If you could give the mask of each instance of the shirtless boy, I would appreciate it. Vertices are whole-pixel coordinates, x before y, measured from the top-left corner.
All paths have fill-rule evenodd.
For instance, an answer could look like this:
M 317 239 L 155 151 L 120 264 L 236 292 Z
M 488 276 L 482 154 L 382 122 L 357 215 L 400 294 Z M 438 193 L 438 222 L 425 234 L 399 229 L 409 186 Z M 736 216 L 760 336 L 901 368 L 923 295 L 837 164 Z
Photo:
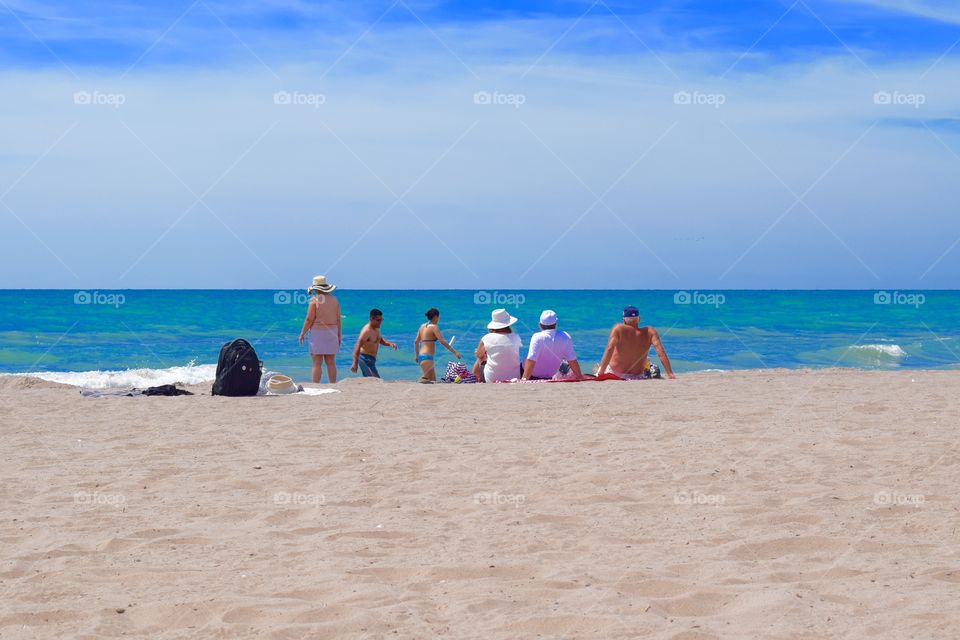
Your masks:
M 608 373 L 627 379 L 637 379 L 650 377 L 648 357 L 651 345 L 655 350 L 669 379 L 675 379 L 670 363 L 657 331 L 651 326 L 639 327 L 640 314 L 637 308 L 628 305 L 623 312 L 623 323 L 613 326 L 597 375 Z
M 362 329 L 353 352 L 352 372 L 356 373 L 359 367 L 363 377 L 380 377 L 376 364 L 377 353 L 380 345 L 388 346 L 396 350 L 398 348 L 396 344 L 386 340 L 382 337 L 380 329 L 383 319 L 383 313 L 378 309 L 372 309 L 369 314 L 369 321 Z

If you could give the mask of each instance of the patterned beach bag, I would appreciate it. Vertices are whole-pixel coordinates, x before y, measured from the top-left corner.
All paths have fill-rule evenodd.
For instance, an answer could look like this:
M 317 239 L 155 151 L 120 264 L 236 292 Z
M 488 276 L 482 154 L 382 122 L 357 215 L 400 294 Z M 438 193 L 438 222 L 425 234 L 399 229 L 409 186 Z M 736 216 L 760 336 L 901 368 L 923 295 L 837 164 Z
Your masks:
M 477 379 L 472 374 L 465 364 L 461 362 L 449 362 L 445 373 L 442 380 L 448 383 L 476 383 Z

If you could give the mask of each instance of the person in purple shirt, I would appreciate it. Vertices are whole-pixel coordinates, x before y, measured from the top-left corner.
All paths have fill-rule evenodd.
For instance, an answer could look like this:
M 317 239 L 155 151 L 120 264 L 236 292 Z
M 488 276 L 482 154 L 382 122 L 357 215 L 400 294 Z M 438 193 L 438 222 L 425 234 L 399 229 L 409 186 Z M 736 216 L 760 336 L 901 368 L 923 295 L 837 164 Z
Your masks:
M 532 336 L 522 376 L 523 380 L 536 379 L 552 379 L 559 373 L 573 372 L 574 379 L 581 379 L 582 375 L 570 335 L 563 331 L 557 329 L 558 318 L 554 310 L 546 310 L 541 313 L 539 324 L 541 331 Z

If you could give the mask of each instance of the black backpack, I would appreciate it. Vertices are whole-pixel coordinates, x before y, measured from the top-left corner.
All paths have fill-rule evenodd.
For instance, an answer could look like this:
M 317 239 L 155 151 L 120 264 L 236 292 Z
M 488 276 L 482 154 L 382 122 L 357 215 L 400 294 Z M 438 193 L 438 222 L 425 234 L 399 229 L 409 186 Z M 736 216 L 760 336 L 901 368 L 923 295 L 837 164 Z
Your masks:
M 223 345 L 221 349 L 216 372 L 216 377 L 212 390 L 212 395 L 231 396 L 254 396 L 258 393 L 262 372 L 262 365 L 253 347 L 244 339 L 236 339 Z

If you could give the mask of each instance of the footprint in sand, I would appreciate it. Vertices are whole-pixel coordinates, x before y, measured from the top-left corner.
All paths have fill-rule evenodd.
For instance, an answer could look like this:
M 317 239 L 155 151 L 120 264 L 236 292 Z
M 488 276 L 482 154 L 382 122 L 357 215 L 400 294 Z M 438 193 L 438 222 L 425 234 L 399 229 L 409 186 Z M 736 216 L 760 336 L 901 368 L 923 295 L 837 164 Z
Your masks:
M 931 577 L 936 580 L 953 583 L 960 583 L 960 569 L 954 569 L 935 574 Z
M 363 569 L 347 572 L 354 575 L 375 576 L 379 581 L 396 582 L 408 582 L 419 576 L 422 570 L 417 568 L 393 567 L 371 567 Z
M 653 601 L 653 607 L 670 616 L 687 617 L 715 615 L 736 599 L 736 596 L 717 592 L 697 592 L 684 596 L 671 599 Z
M 141 539 L 152 539 L 169 536 L 180 533 L 180 529 L 146 529 L 130 534 L 130 537 Z
M 671 636 L 669 640 L 717 640 L 718 636 L 711 634 L 691 630 L 687 631 L 681 632 L 673 636 Z
M 338 606 L 314 608 L 297 614 L 292 618 L 292 622 L 296 624 L 307 624 L 347 619 L 357 614 L 357 609 L 352 609 L 348 607 Z
M 9 626 L 21 628 L 27 626 L 40 626 L 70 622 L 81 618 L 81 614 L 75 611 L 55 610 L 43 611 L 21 612 L 5 618 L 0 618 L 0 629 Z
M 789 555 L 806 554 L 814 554 L 834 551 L 846 546 L 842 541 L 821 536 L 799 536 L 782 538 L 761 542 L 744 544 L 733 550 L 730 554 L 734 558 L 742 560 L 765 560 L 779 558 Z
M 274 597 L 279 598 L 285 598 L 309 601 L 316 601 L 336 595 L 336 590 L 318 589 L 301 589 L 292 591 L 276 593 Z
M 617 586 L 618 590 L 638 596 L 653 598 L 667 598 L 679 596 L 689 590 L 689 585 L 665 580 L 650 579 L 634 583 L 628 583 L 621 581 Z
M 434 567 L 429 570 L 428 578 L 433 581 L 468 581 L 493 578 L 504 579 L 519 579 L 530 574 L 530 568 L 516 567 L 483 566 L 479 567 L 453 566 L 455 567 Z
M 364 538 L 387 539 L 396 539 L 412 537 L 412 534 L 401 532 L 387 531 L 380 530 L 376 531 L 353 531 L 334 534 L 327 536 L 327 540 L 334 540 L 342 538 Z

